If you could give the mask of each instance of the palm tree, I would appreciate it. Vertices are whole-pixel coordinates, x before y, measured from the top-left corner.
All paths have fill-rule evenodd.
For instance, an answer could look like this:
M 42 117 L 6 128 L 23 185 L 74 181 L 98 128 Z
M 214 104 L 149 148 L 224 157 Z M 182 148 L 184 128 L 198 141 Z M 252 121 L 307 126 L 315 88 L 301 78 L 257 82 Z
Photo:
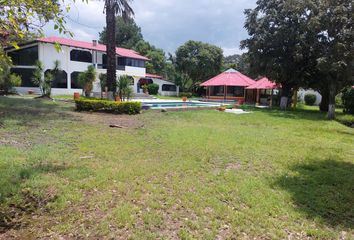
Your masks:
M 134 15 L 134 12 L 130 5 L 133 0 L 105 0 L 106 25 L 107 53 L 107 86 L 109 91 L 115 93 L 116 91 L 116 48 L 115 44 L 116 28 L 116 18 L 115 20 L 116 15 L 122 16 L 125 20 Z

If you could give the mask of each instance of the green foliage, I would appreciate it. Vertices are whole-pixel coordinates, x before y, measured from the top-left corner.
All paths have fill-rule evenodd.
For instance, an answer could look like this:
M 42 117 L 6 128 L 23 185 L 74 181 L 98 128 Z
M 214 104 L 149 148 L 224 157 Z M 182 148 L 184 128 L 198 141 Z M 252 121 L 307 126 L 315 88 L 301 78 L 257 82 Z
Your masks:
M 61 1 L 54 1 L 40 0 L 36 1 L 20 0 L 0 0 L 0 50 L 11 45 L 16 48 L 19 48 L 18 43 L 22 42 L 32 35 L 43 35 L 43 26 L 50 21 L 53 21 L 54 25 L 54 29 L 61 33 L 69 33 L 72 37 L 72 33 L 68 31 L 65 26 L 65 12 L 70 11 L 70 4 L 65 2 L 65 9 L 61 7 Z M 2 51 L 0 51 L 0 58 L 7 58 Z
M 231 68 L 235 69 L 248 76 L 255 79 L 256 78 L 259 76 L 257 72 L 253 72 L 250 66 L 250 59 L 248 55 L 248 53 L 244 53 L 241 55 L 237 54 L 229 56 L 224 58 L 223 68 L 222 71 L 225 71 Z
M 153 95 L 157 95 L 159 90 L 159 85 L 154 83 L 150 84 L 147 86 L 147 87 L 149 94 Z
M 335 99 L 335 106 L 338 108 L 343 108 L 344 107 L 343 104 L 342 97 L 342 93 L 341 93 L 337 95 Z
M 143 35 L 142 37 L 141 29 L 135 22 L 133 18 L 129 18 L 125 20 L 124 20 L 122 16 L 117 16 L 116 19 L 116 46 L 119 47 L 130 49 L 134 48 L 139 41 L 143 40 Z M 104 27 L 103 31 L 99 33 L 100 39 L 100 41 L 104 43 L 105 44 L 107 43 L 106 32 L 106 27 Z
M 93 83 L 95 82 L 97 73 L 94 67 L 95 66 L 89 65 L 86 71 L 79 74 L 78 79 L 80 86 L 82 86 L 84 92 L 86 97 L 90 96 L 91 93 L 93 88 Z
M 304 98 L 304 99 L 306 105 L 313 106 L 315 103 L 317 99 L 316 95 L 314 94 L 306 94 Z
M 193 93 L 189 92 L 180 92 L 180 94 L 178 94 L 182 97 L 186 97 L 189 98 L 193 97 Z
M 319 0 L 298 1 L 276 0 L 259 0 L 255 9 L 246 11 L 247 18 L 245 26 L 248 31 L 250 38 L 242 42 L 242 47 L 249 49 L 250 62 L 253 70 L 282 84 L 283 96 L 291 96 L 291 90 L 300 87 L 310 87 L 320 91 L 324 99 L 323 103 L 331 106 L 335 104 L 335 95 L 352 80 L 353 72 L 354 51 L 353 6 L 352 0 L 335 1 Z M 334 118 L 334 108 L 328 108 L 332 111 L 328 115 L 329 120 Z M 320 109 L 326 109 L 322 104 Z
M 51 71 L 47 72 L 44 75 L 44 67 L 42 62 L 38 60 L 37 60 L 35 64 L 35 69 L 32 77 L 32 81 L 34 85 L 39 86 L 42 96 L 49 97 L 51 96 L 51 85 L 54 78 L 53 73 L 52 75 Z M 59 61 L 55 61 L 54 63 L 54 67 L 53 72 L 57 72 L 59 68 Z
M 342 100 L 344 108 L 344 112 L 352 114 L 354 114 L 354 88 L 350 87 L 351 88 L 347 88 L 344 92 L 343 90 L 342 96 Z
M 127 114 L 131 115 L 140 113 L 142 107 L 140 102 L 118 102 L 102 100 L 80 99 L 75 101 L 76 105 L 76 110 L 81 111 L 107 112 L 111 113 L 120 114 Z
M 282 84 L 282 96 L 290 98 L 292 95 L 291 90 L 297 86 L 301 86 L 303 80 L 307 74 L 310 59 L 308 54 L 310 45 L 303 44 L 307 34 L 308 16 L 306 12 L 309 7 L 303 1 L 271 0 L 259 0 L 255 9 L 249 9 L 245 11 L 246 15 L 246 20 L 245 27 L 248 31 L 250 38 L 241 42 L 241 46 L 250 50 L 248 55 L 252 68 L 252 72 L 266 76 Z
M 140 40 L 134 47 L 134 50 L 138 52 L 140 54 L 150 59 L 151 60 L 146 62 L 146 70 L 148 73 L 157 74 L 161 74 L 164 72 L 166 65 L 166 59 L 165 54 L 163 50 L 155 47 L 155 46 L 144 40 Z
M 14 87 L 20 86 L 22 81 L 21 77 L 16 74 L 11 74 L 10 67 L 6 62 L 0 62 L 0 91 L 2 91 L 6 94 L 10 92 L 13 88 Z
M 118 95 L 122 101 L 127 100 L 128 100 L 132 97 L 133 91 L 132 87 L 131 86 L 133 80 L 132 77 L 125 75 L 123 75 L 118 78 L 117 85 Z
M 103 91 L 104 93 L 106 86 L 107 88 L 107 74 L 101 73 L 100 72 L 99 77 L 101 92 L 101 98 L 103 98 Z
M 216 46 L 201 42 L 197 41 L 188 41 L 183 45 L 178 48 L 176 52 L 176 64 L 177 69 L 180 73 L 187 74 L 193 83 L 193 87 L 196 87 L 199 83 L 204 81 L 220 73 L 222 67 L 223 59 L 223 53 L 222 49 Z
M 192 91 L 193 86 L 193 82 L 191 78 L 186 74 L 178 72 L 176 72 L 175 77 L 175 84 L 178 86 L 180 86 L 180 90 L 183 91 Z
M 101 92 L 102 92 L 104 91 L 106 86 L 107 86 L 107 74 L 101 73 L 99 75 L 100 84 Z

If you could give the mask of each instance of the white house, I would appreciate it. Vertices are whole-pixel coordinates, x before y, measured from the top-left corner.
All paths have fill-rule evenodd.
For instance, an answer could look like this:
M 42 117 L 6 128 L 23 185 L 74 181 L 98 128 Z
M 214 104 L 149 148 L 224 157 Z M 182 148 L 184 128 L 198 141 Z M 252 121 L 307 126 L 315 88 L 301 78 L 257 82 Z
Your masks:
M 14 66 L 11 71 L 22 77 L 22 85 L 16 89 L 19 93 L 24 93 L 32 90 L 39 93 L 39 88 L 32 83 L 31 78 L 32 78 L 36 60 L 40 60 L 44 65 L 45 72 L 53 69 L 54 61 L 59 60 L 61 71 L 55 78 L 52 84 L 52 94 L 56 95 L 67 94 L 72 94 L 82 90 L 78 83 L 78 75 L 82 72 L 86 70 L 89 65 L 94 65 L 98 73 L 106 73 L 106 66 L 107 62 L 106 51 L 106 46 L 98 43 L 96 41 L 86 42 L 57 37 L 42 38 L 23 44 L 20 49 L 9 48 L 5 51 L 12 59 Z M 132 50 L 121 48 L 116 48 L 117 60 L 117 76 L 124 75 L 129 75 L 134 79 L 133 88 L 135 93 L 141 92 L 141 85 L 148 80 L 149 83 L 156 83 L 160 85 L 159 93 L 162 95 L 178 95 L 178 87 L 172 83 L 161 78 L 155 75 L 150 75 L 146 73 L 145 62 L 150 60 Z M 100 86 L 98 80 L 94 84 L 93 92 L 101 92 Z M 56 44 L 60 45 L 61 49 L 57 51 Z

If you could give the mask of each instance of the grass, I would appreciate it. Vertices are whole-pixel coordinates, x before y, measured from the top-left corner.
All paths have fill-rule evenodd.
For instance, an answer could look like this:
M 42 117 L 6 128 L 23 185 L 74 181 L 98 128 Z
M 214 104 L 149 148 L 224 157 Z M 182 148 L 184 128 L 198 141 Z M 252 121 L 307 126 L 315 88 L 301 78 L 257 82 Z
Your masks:
M 72 103 L 13 98 L 0 98 L 0 214 L 0 233 L 6 238 L 67 238 L 176 239 L 285 239 L 322 239 L 353 238 L 354 214 L 354 173 L 354 130 L 334 121 L 324 121 L 325 115 L 314 110 L 300 110 L 284 112 L 276 110 L 247 108 L 254 113 L 245 115 L 234 115 L 210 110 L 161 113 L 154 111 L 131 117 L 129 121 L 140 121 L 142 127 L 118 129 L 111 129 L 105 123 L 85 121 L 90 114 L 79 116 L 71 114 L 73 107 Z

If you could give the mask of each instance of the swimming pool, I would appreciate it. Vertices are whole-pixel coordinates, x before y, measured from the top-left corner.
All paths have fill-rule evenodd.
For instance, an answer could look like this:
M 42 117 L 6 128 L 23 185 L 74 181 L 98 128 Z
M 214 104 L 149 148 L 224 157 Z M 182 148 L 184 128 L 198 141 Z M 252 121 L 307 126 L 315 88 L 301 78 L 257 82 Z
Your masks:
M 178 101 L 169 102 L 166 101 L 162 102 L 143 102 L 143 108 L 154 109 L 175 109 L 192 108 L 211 107 L 217 107 L 221 105 L 221 103 L 214 103 L 204 102 L 190 101 L 186 102 Z

